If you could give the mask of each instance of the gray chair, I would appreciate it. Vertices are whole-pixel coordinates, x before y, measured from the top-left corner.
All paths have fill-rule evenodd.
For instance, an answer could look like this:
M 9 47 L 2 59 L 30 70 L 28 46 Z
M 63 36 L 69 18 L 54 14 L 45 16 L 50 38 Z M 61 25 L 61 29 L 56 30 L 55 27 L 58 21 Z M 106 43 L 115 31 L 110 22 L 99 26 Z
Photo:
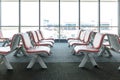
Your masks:
M 114 34 L 107 34 L 108 38 L 108 39 L 110 43 L 111 50 L 116 51 L 114 52 L 120 53 L 120 41 L 118 36 Z M 118 69 L 119 71 L 120 69 L 120 65 Z

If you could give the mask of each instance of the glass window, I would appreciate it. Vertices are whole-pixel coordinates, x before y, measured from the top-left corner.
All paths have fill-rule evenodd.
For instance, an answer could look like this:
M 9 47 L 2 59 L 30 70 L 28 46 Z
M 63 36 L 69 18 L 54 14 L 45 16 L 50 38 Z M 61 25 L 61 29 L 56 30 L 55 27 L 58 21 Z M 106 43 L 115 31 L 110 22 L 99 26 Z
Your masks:
M 39 2 L 35 1 L 37 2 L 31 2 L 33 1 L 29 2 L 25 1 L 27 2 L 22 2 L 25 0 L 20 0 L 22 1 L 21 4 L 21 25 L 24 26 L 39 26 Z
M 19 26 L 19 3 L 17 2 L 1 2 L 1 25 L 4 26 Z
M 3 37 L 9 38 L 13 36 L 14 34 L 18 33 L 18 27 L 1 27 L 1 32 L 2 30 Z
M 66 2 L 62 0 L 60 3 L 60 27 L 61 25 L 60 30 L 60 39 L 66 39 L 70 37 L 75 37 L 76 33 L 76 30 L 78 30 L 79 20 L 79 16 L 78 18 L 79 14 L 79 9 L 77 8 L 79 8 L 78 4 L 78 0 L 73 2 L 69 2 L 69 1 Z
M 79 20 L 78 14 L 79 16 L 78 12 L 79 14 L 78 10 L 79 6 L 78 7 L 78 2 L 60 2 L 60 22 L 61 24 L 59 25 L 64 26 L 78 26 L 79 22 L 78 20 Z
M 59 5 L 58 0 L 56 0 L 48 2 L 44 2 L 44 0 L 42 0 L 41 5 L 41 17 L 40 15 L 41 19 L 41 29 L 43 32 L 46 38 L 47 37 L 52 37 L 56 39 L 60 38 L 59 37 L 59 26 L 58 28 L 59 24 Z M 47 34 L 50 33 L 49 35 Z
M 60 33 L 61 31 L 60 36 L 61 39 L 74 38 L 78 37 L 78 33 L 79 27 L 75 27 L 74 25 L 74 27 L 68 26 L 63 26 L 65 27 L 60 27 Z
M 21 32 L 25 32 L 30 31 L 38 30 L 38 26 L 34 27 L 30 26 L 26 27 L 27 26 L 22 26 L 21 28 Z
M 85 1 L 87 2 L 81 2 L 80 5 L 80 24 L 81 22 L 80 26 L 81 28 L 95 30 L 93 31 L 98 31 L 98 1 L 87 1 L 89 2 Z
M 41 27 L 41 31 L 43 32 L 43 36 L 46 38 L 50 38 L 51 37 L 55 39 L 59 39 L 59 28 L 57 27 L 50 27 L 52 28 L 45 27 Z
M 99 4 L 101 4 L 100 7 L 101 11 L 100 9 L 100 23 L 101 27 L 100 28 L 101 32 L 108 33 L 114 33 L 118 34 L 118 26 L 117 28 L 118 24 L 118 5 L 117 1 L 103 1 Z
M 59 7 L 58 9 L 59 6 L 57 1 L 55 2 L 41 2 L 41 26 L 55 27 L 58 26 L 59 22 Z

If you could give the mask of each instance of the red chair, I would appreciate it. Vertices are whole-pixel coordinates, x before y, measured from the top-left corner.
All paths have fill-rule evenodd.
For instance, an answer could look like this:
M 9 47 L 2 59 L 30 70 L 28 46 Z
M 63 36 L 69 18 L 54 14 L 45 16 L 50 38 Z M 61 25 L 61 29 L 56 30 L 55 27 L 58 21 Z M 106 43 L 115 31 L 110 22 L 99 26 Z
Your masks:
M 82 30 L 81 28 L 78 32 L 77 37 L 75 38 L 68 38 L 67 40 L 69 43 L 69 40 L 79 40 L 79 38 Z
M 82 45 L 88 45 L 90 42 L 91 37 L 92 33 L 92 31 L 87 30 L 87 32 L 86 30 L 83 38 L 83 41 L 78 40 L 72 41 L 68 44 L 71 46 Z
M 109 42 L 110 44 L 109 40 L 104 39 L 106 40 L 103 42 L 103 46 L 99 54 L 99 56 L 112 57 L 112 55 L 110 51 L 110 46 Z M 107 34 L 106 33 L 106 35 L 107 35 Z
M 50 52 L 50 48 L 45 46 L 33 46 L 30 39 L 29 35 L 27 33 L 23 33 L 21 34 L 20 34 L 24 48 L 25 51 L 23 52 L 26 52 L 27 56 L 28 55 L 32 54 L 33 55 L 31 60 L 28 66 L 27 67 L 28 69 L 32 68 L 32 67 L 35 63 L 35 61 L 38 61 L 42 68 L 47 68 L 46 64 L 44 62 L 40 56 L 41 54 L 45 54 L 50 55 L 51 53 Z
M 76 38 L 72 38 L 68 40 L 68 44 L 73 41 L 80 41 L 78 40 L 83 41 L 84 36 L 85 34 L 85 30 L 81 30 L 80 28 L 80 32 L 78 37 Z
M 35 46 L 48 46 L 53 47 L 53 43 L 48 41 L 42 40 L 40 42 L 35 31 L 29 31 L 29 33 L 31 37 L 31 39 L 32 39 Z
M 19 34 L 15 34 L 12 38 L 10 46 L 0 47 L 0 54 L 1 58 L 5 64 L 8 70 L 12 70 L 13 68 L 9 61 L 7 60 L 6 56 L 9 54 L 14 53 L 20 48 L 19 45 L 20 39 L 18 35 Z
M 11 43 L 12 38 L 5 38 L 3 35 L 1 29 L 0 31 L 0 42 L 4 43 L 3 44 L 2 46 L 9 45 L 10 41 Z
M 41 40 L 41 39 L 45 41 L 52 42 L 54 45 L 54 38 L 44 38 L 43 34 L 41 30 L 37 30 L 36 32 L 38 36 L 39 39 Z
M 93 43 L 92 45 L 86 45 L 76 46 L 74 49 L 75 54 L 76 53 L 80 53 L 81 52 L 85 54 L 83 59 L 80 64 L 79 67 L 84 67 L 86 63 L 88 60 L 89 59 L 95 67 L 96 65 L 97 67 L 97 64 L 92 54 L 90 53 L 96 53 L 97 54 L 100 50 L 100 49 L 102 46 L 103 41 L 105 34 L 97 33 L 96 34 L 94 38 Z
M 81 31 L 81 33 L 79 37 L 79 39 L 75 40 L 70 40 L 68 41 L 69 47 L 72 45 L 72 41 L 73 43 L 76 42 L 83 42 L 86 32 L 85 30 L 83 31 Z

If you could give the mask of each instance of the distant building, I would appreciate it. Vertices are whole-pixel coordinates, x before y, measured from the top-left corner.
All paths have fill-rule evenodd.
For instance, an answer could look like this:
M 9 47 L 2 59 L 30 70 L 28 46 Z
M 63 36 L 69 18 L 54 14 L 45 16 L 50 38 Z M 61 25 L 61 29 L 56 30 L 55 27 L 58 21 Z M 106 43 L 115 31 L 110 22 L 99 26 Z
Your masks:
M 65 26 L 71 26 L 72 27 L 77 25 L 75 24 L 65 24 Z
M 110 25 L 108 24 L 100 24 L 101 27 L 99 28 L 103 30 L 108 30 Z
M 100 24 L 100 26 L 111 26 L 108 24 Z

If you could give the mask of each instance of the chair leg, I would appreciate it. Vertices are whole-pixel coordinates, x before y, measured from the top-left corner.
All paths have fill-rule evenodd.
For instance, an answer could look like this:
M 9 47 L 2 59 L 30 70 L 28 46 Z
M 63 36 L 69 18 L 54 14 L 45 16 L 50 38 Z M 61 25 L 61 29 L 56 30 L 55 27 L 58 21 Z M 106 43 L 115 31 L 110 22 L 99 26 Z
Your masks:
M 107 54 L 108 52 L 108 57 L 111 57 L 112 55 L 112 54 L 109 49 L 110 48 L 106 48 Z
M 88 59 L 89 58 L 87 52 L 84 56 L 84 57 L 79 65 L 79 67 L 84 67 Z
M 7 68 L 7 69 L 12 70 L 13 68 L 6 58 L 7 57 L 3 56 L 3 60 Z
M 31 61 L 30 62 L 27 67 L 28 69 L 32 68 L 32 67 L 35 63 L 37 59 L 37 56 L 33 56 Z
M 19 48 L 17 51 L 16 49 L 16 53 L 15 51 L 14 56 L 17 56 L 18 53 L 19 55 L 21 51 L 20 50 Z
M 26 52 L 23 46 L 22 47 L 21 45 L 20 50 L 23 54 L 25 56 L 27 56 Z
M 38 58 L 37 59 L 42 68 L 46 69 L 47 67 L 45 63 L 42 58 L 38 55 Z
M 118 68 L 119 72 L 120 70 L 120 65 Z
M 14 56 L 18 56 L 16 55 L 21 53 L 25 56 L 27 56 L 27 55 L 23 46 L 19 47 L 21 48 L 18 48 L 14 54 Z
M 75 54 L 75 52 L 73 47 L 71 52 L 74 56 Z
M 104 52 L 105 52 L 105 47 L 103 47 L 98 56 L 103 56 Z
M 93 66 L 97 66 L 97 64 L 92 54 L 88 54 L 90 60 L 93 65 Z

